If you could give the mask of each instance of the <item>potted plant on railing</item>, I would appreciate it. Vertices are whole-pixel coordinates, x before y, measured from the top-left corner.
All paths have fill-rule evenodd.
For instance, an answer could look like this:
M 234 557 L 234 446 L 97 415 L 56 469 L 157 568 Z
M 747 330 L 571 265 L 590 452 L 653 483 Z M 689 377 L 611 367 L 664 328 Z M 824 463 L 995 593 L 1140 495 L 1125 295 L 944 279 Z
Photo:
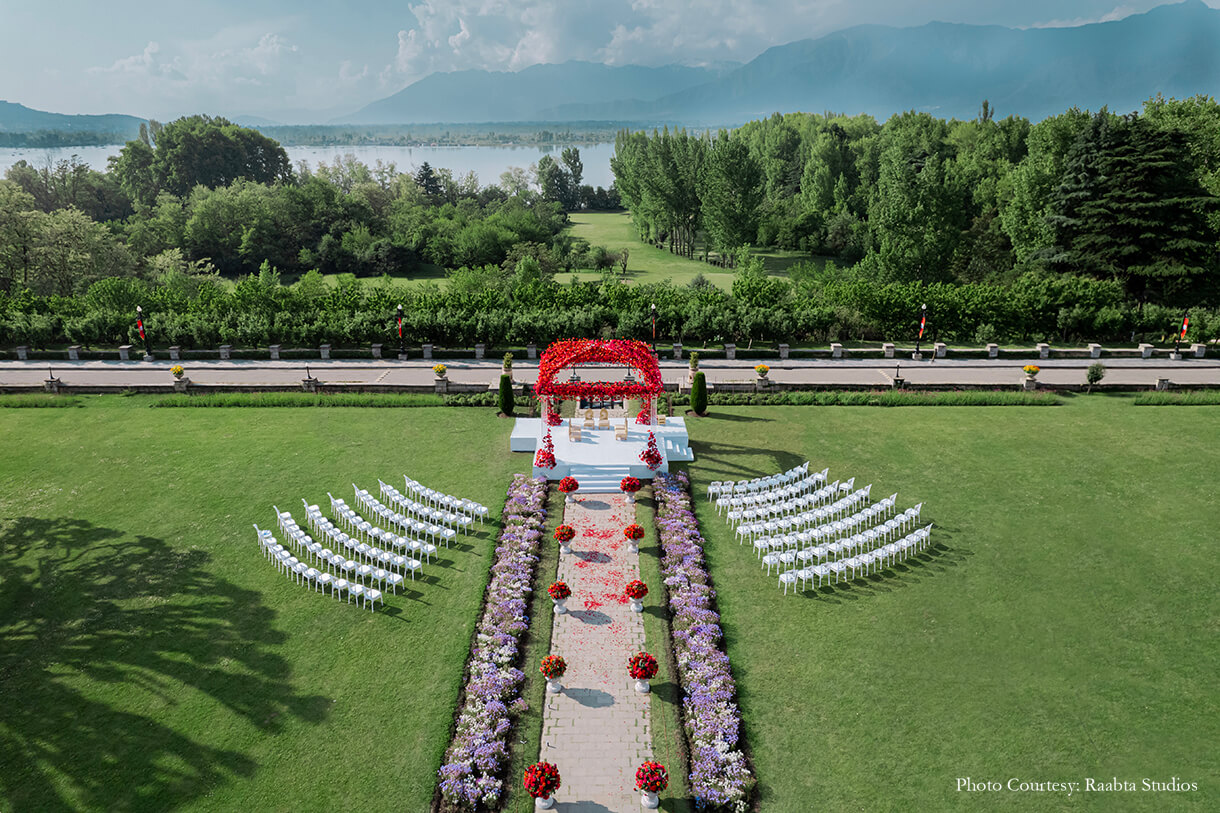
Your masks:
M 758 378 L 763 379 L 767 378 L 770 369 L 768 365 L 764 364 L 757 364 L 754 368 Z
M 1040 370 L 1039 366 L 1030 364 L 1026 365 L 1022 368 L 1025 375 L 1023 385 L 1024 390 L 1032 390 L 1036 388 L 1036 377 Z
M 535 799 L 535 809 L 550 809 L 554 804 L 553 794 L 561 787 L 561 781 L 559 771 L 554 764 L 546 762 L 540 762 L 529 766 L 525 771 L 523 784 L 528 793 Z
M 566 670 L 566 661 L 560 656 L 551 654 L 544 657 L 541 662 L 540 671 L 547 679 L 547 693 L 561 693 L 562 687 L 560 681 Z
M 566 600 L 571 596 L 572 592 L 565 582 L 560 581 L 556 581 L 549 586 L 547 592 L 553 601 L 555 614 L 564 614 L 568 612 L 566 605 Z
M 650 693 L 650 687 L 648 681 L 657 675 L 658 665 L 656 658 L 645 652 L 640 652 L 630 657 L 628 666 L 629 674 L 636 682 L 635 688 L 638 693 Z
M 632 476 L 628 476 L 623 478 L 620 482 L 620 489 L 627 495 L 628 501 L 632 505 L 635 501 L 635 494 L 641 489 L 641 483 L 639 479 Z
M 638 524 L 634 523 L 624 528 L 624 535 L 628 542 L 628 553 L 638 553 L 639 549 L 638 544 L 645 534 L 644 528 Z
M 636 788 L 642 792 L 641 804 L 644 808 L 655 809 L 659 807 L 659 800 L 657 794 L 667 789 L 668 785 L 668 773 L 664 765 L 653 761 L 645 761 L 636 771 Z
M 513 354 L 510 352 L 506 352 L 503 357 L 503 372 L 506 374 L 511 374 L 513 365 Z
M 631 581 L 626 585 L 625 592 L 630 601 L 630 606 L 633 612 L 643 613 L 643 605 L 642 600 L 648 593 L 648 589 L 646 585 L 643 581 L 637 579 Z
M 174 388 L 176 392 L 186 392 L 190 382 L 189 378 L 184 378 L 184 368 L 180 364 L 175 364 L 169 369 L 174 378 Z
M 573 495 L 579 488 L 579 483 L 575 478 L 569 475 L 561 479 L 558 485 L 558 489 L 566 495 L 566 502 L 570 503 L 575 501 Z
M 561 554 L 571 554 L 570 542 L 575 537 L 575 530 L 571 525 L 563 524 L 556 528 L 554 534 L 554 538 L 559 542 Z
M 441 363 L 438 363 L 431 368 L 438 379 L 445 379 L 447 372 L 447 366 Z

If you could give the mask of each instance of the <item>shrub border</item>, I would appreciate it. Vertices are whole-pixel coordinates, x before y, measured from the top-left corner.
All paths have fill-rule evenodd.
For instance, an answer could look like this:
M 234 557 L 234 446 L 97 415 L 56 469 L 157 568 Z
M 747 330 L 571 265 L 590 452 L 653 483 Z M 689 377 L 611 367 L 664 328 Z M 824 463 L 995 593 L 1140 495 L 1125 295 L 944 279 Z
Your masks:
M 521 660 L 520 637 L 528 627 L 528 599 L 539 557 L 538 548 L 546 518 L 547 480 L 519 474 L 512 477 L 501 519 L 502 527 L 490 572 L 491 577 L 485 590 L 480 618 L 472 635 L 471 646 L 452 727 L 452 736 L 438 771 L 432 811 L 476 809 L 480 806 L 497 807 L 502 799 L 506 771 L 509 761 L 509 737 L 515 717 L 519 716 L 524 673 L 515 664 Z M 462 804 L 473 796 L 473 805 Z

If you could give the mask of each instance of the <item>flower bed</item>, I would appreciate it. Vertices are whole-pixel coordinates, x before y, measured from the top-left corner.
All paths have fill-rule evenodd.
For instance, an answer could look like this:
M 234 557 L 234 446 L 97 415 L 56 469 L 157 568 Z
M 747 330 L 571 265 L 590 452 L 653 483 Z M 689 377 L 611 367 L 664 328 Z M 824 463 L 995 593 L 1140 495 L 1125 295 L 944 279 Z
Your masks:
M 523 672 L 514 665 L 519 657 L 519 637 L 527 628 L 528 596 L 538 555 L 538 547 L 545 518 L 546 480 L 515 476 L 509 489 L 502 520 L 503 525 L 486 593 L 483 613 L 476 630 L 466 671 L 467 679 L 456 721 L 454 736 L 439 772 L 441 796 L 450 803 L 465 808 L 496 807 L 503 791 L 503 770 L 508 761 L 508 735 L 513 723 L 510 707 L 519 708 Z
M 755 779 L 740 746 L 741 714 L 735 700 L 735 686 L 727 655 L 719 648 L 723 635 L 713 603 L 714 595 L 704 561 L 701 536 L 691 506 L 688 476 L 683 473 L 658 475 L 654 482 L 662 575 L 669 592 L 669 605 L 673 614 L 672 629 L 673 647 L 682 689 L 685 726 L 690 746 L 691 765 L 690 786 L 698 806 L 721 807 L 744 810 Z

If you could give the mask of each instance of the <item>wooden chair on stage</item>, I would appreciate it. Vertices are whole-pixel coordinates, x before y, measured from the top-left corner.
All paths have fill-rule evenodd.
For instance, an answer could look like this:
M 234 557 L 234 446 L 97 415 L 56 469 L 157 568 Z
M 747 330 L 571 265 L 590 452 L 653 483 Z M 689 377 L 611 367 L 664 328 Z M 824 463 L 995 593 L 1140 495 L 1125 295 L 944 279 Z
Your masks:
M 610 430 L 611 426 L 607 409 L 603 407 L 600 411 L 598 423 L 597 427 L 599 430 L 603 429 Z
M 584 426 L 583 428 L 591 431 L 595 429 L 593 413 L 592 409 L 586 409 L 584 417 Z
M 615 437 L 616 441 L 626 441 L 628 437 L 628 418 L 624 416 L 622 426 L 615 429 Z
M 578 442 L 582 440 L 582 435 L 581 430 L 574 418 L 569 421 L 569 440 L 572 442 Z

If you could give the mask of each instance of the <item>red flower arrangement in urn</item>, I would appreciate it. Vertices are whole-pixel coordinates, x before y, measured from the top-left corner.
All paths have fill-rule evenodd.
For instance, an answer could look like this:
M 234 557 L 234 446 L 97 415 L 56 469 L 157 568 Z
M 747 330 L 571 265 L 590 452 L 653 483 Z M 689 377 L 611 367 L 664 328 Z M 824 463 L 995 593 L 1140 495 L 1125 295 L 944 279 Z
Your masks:
M 549 808 L 553 803 L 550 797 L 561 787 L 561 778 L 556 765 L 546 762 L 540 762 L 529 766 L 525 771 L 523 784 L 528 793 L 536 800 L 536 807 Z
M 630 600 L 631 609 L 635 612 L 643 612 L 643 607 L 642 600 L 648 593 L 648 589 L 646 585 L 643 581 L 636 579 L 626 584 L 625 593 Z
M 650 653 L 640 652 L 629 658 L 628 668 L 629 674 L 636 682 L 636 691 L 642 693 L 647 693 L 651 690 L 647 681 L 656 676 L 658 669 L 658 664 L 655 658 Z
M 641 489 L 641 483 L 639 479 L 632 476 L 628 476 L 623 478 L 620 482 L 620 490 L 629 494 L 635 493 Z
M 554 536 L 555 539 L 564 544 L 569 542 L 575 537 L 575 529 L 571 526 L 566 524 L 562 524 L 555 529 Z
M 547 678 L 547 693 L 559 693 L 563 690 L 559 681 L 566 671 L 566 663 L 562 657 L 557 655 L 548 655 L 542 659 L 539 670 Z
M 569 475 L 562 478 L 558 485 L 558 489 L 566 495 L 568 503 L 573 501 L 572 495 L 579 489 L 579 483 L 575 478 Z
M 664 765 L 653 761 L 645 761 L 636 771 L 636 788 L 642 792 L 641 805 L 649 809 L 656 809 L 659 805 L 657 794 L 665 790 L 668 786 L 668 773 Z
M 567 599 L 572 594 L 571 590 L 565 582 L 560 581 L 556 581 L 549 586 L 547 591 L 549 596 L 554 600 L 559 601 Z

